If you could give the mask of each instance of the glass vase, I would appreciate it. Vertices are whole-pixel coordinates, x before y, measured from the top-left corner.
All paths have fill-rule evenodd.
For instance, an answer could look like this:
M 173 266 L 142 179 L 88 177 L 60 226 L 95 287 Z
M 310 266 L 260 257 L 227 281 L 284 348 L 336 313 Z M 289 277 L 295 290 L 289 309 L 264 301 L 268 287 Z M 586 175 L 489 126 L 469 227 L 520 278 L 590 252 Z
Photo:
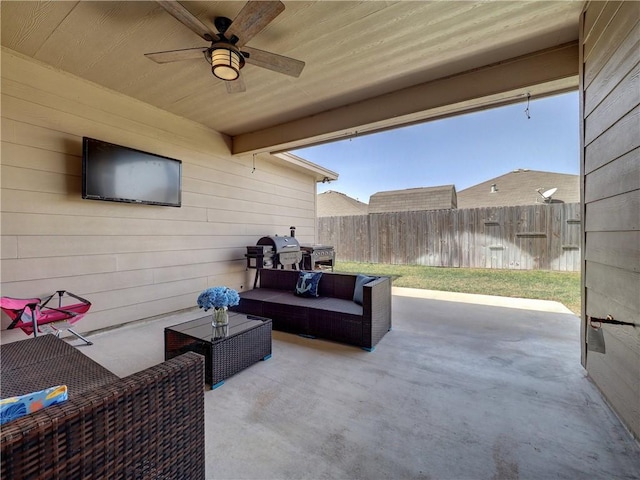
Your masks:
M 212 323 L 213 335 L 214 339 L 225 338 L 228 334 L 228 311 L 227 307 L 223 307 L 219 308 L 213 308 Z

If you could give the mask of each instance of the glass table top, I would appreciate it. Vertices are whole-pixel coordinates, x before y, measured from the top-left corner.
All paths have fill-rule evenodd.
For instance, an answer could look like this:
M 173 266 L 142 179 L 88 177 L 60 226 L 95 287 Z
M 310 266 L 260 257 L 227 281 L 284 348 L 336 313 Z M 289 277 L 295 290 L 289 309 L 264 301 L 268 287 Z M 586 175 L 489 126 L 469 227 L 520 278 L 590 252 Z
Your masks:
M 213 313 L 206 314 L 202 317 L 183 323 L 168 327 L 167 330 L 181 333 L 201 340 L 210 341 L 218 341 L 238 334 L 262 324 L 269 319 L 261 317 L 234 312 L 228 312 L 229 322 L 227 327 L 212 327 Z

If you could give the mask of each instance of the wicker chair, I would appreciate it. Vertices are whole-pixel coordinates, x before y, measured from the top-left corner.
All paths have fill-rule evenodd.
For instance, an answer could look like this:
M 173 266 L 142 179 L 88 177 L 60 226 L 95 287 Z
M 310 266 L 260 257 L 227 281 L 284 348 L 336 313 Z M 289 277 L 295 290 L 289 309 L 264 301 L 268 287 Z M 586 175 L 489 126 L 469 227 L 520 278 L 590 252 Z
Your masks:
M 124 378 L 119 378 L 52 334 L 4 345 L 0 349 L 2 360 L 2 398 L 18 395 L 54 384 L 68 384 L 69 400 L 4 424 L 0 435 L 1 451 L 1 479 L 205 479 L 204 442 L 204 357 L 190 352 Z

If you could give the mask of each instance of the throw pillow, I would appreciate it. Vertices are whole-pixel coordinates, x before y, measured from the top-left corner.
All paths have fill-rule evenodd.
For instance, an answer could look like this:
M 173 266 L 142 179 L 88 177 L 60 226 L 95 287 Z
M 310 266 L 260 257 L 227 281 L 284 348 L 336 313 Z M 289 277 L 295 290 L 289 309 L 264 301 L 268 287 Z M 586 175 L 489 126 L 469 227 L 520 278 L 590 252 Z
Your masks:
M 67 400 L 68 394 L 66 385 L 60 385 L 43 390 L 19 396 L 0 400 L 0 424 L 2 424 L 34 412 L 44 408 Z
M 377 277 L 373 277 L 360 274 L 358 274 L 356 280 L 353 297 L 353 301 L 361 306 L 363 303 L 363 289 L 364 285 L 372 281 L 377 279 Z
M 295 293 L 296 295 L 304 297 L 318 297 L 318 286 L 323 272 L 321 271 L 315 272 L 311 271 L 300 271 L 296 286 Z

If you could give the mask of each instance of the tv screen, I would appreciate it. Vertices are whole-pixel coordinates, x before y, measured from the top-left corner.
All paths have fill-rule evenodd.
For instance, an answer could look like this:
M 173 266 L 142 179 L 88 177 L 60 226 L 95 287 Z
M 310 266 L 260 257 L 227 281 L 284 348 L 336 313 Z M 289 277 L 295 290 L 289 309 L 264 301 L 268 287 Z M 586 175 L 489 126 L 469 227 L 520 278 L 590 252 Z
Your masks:
M 85 137 L 83 141 L 82 198 L 99 200 L 181 207 L 181 161 Z

